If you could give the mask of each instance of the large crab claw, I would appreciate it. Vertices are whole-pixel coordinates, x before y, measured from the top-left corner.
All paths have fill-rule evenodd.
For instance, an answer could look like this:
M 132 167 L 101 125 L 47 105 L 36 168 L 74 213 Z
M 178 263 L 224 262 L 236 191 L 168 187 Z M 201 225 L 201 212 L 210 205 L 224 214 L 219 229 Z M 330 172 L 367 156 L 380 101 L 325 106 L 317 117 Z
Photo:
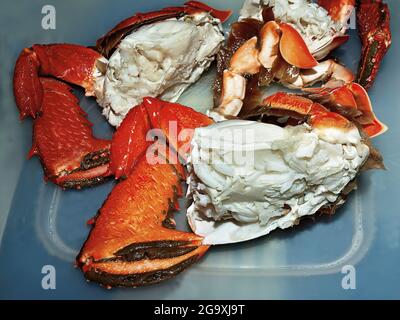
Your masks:
M 186 147 L 191 139 L 190 133 L 194 128 L 211 124 L 212 120 L 205 116 L 179 104 L 168 103 L 152 98 L 145 98 L 143 103 L 130 111 L 113 137 L 111 167 L 117 177 L 126 176 L 111 192 L 95 220 L 94 226 L 77 259 L 77 263 L 81 267 L 87 278 L 107 286 L 140 286 L 159 282 L 171 278 L 197 260 L 208 250 L 208 246 L 202 246 L 202 238 L 194 234 L 174 230 L 174 221 L 169 213 L 178 207 L 177 198 L 182 195 L 181 183 L 185 173 L 183 167 L 175 156 L 171 157 L 172 148 L 184 158 L 188 150 Z M 147 131 L 152 128 L 160 130 L 165 136 L 165 141 L 159 139 L 151 145 L 152 139 L 146 139 Z M 168 142 L 170 148 L 165 149 L 166 144 L 163 142 Z
M 131 17 L 130 17 L 119 23 L 111 30 L 106 34 L 96 41 L 96 49 L 104 55 L 104 56 L 108 58 L 124 37 L 144 25 L 172 18 L 177 18 L 183 15 L 192 15 L 197 13 L 206 12 L 210 13 L 214 17 L 218 19 L 223 23 L 229 18 L 233 11 L 228 11 L 218 10 L 198 1 L 190 1 L 185 3 L 185 5 L 181 7 L 168 7 L 158 11 L 154 11 L 146 14 L 139 13 Z
M 95 91 L 94 84 L 94 78 L 97 70 L 98 62 L 102 60 L 102 56 L 97 52 L 89 48 L 77 45 L 69 44 L 52 44 L 50 45 L 35 45 L 30 48 L 23 49 L 20 54 L 15 65 L 13 82 L 14 86 L 14 94 L 17 106 L 19 108 L 21 119 L 27 116 L 36 117 L 42 110 L 43 89 L 39 77 L 42 76 L 51 76 L 69 83 L 81 86 L 85 89 L 86 95 L 93 96 Z
M 385 4 L 380 0 L 362 0 L 359 4 L 357 12 L 357 21 L 358 29 L 362 44 L 362 54 L 359 67 L 358 82 L 367 89 L 373 85 L 382 60 L 387 52 L 391 44 L 392 38 L 390 26 L 390 12 L 387 4 Z
M 361 125 L 364 131 L 371 138 L 375 137 L 382 134 L 387 131 L 387 126 L 378 119 L 373 111 L 372 104 L 367 92 L 361 85 L 355 82 L 336 87 L 312 88 L 304 89 L 304 91 L 308 93 L 308 97 L 314 101 L 317 101 L 327 106 L 331 109 L 343 115 Z
M 177 197 L 181 195 L 181 178 L 172 164 L 149 164 L 146 157 L 142 157 L 128 178 L 117 185 L 113 190 L 100 210 L 92 230 L 77 259 L 87 279 L 95 281 L 107 286 L 126 286 L 133 287 L 156 283 L 171 278 L 198 260 L 209 248 L 201 245 L 202 238 L 193 234 L 174 230 L 166 227 L 170 224 L 169 214 L 176 206 Z
M 93 138 L 90 122 L 85 118 L 85 114 L 78 104 L 78 99 L 71 93 L 72 89 L 62 82 L 49 78 L 45 78 L 41 76 L 50 76 L 85 88 L 86 95 L 94 95 L 95 87 L 95 78 L 97 74 L 98 66 L 102 60 L 102 56 L 94 50 L 81 46 L 69 44 L 55 44 L 51 45 L 35 45 L 31 48 L 22 51 L 16 63 L 14 74 L 14 92 L 21 119 L 30 116 L 35 119 L 33 137 L 33 146 L 29 156 L 38 155 L 42 162 L 46 177 L 55 183 L 63 187 L 79 188 L 102 182 L 107 175 L 108 169 L 110 141 Z
M 94 138 L 92 134 L 91 123 L 86 119 L 85 114 L 78 104 L 78 100 L 71 92 L 71 88 L 67 85 L 54 79 L 40 78 L 40 82 L 43 92 L 41 107 L 41 116 L 35 119 L 33 133 L 33 145 L 29 156 L 37 155 L 40 157 L 46 177 L 60 186 L 68 188 L 79 188 L 96 184 L 102 182 L 107 175 L 108 169 L 110 141 Z

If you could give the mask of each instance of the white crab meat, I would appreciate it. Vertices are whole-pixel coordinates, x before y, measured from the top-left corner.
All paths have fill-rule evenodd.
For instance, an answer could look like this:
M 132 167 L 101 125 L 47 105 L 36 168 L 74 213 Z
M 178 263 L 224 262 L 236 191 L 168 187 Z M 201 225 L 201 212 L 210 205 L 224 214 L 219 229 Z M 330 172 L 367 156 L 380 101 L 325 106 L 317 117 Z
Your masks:
M 140 103 L 145 96 L 158 97 L 164 100 L 175 102 L 186 88 L 198 80 L 202 74 L 210 65 L 224 40 L 220 21 L 207 13 L 199 13 L 199 14 L 170 19 L 143 26 L 124 38 L 110 58 L 107 68 L 104 81 L 96 84 L 98 103 L 104 108 L 103 113 L 112 125 L 118 126 L 130 109 Z
M 237 116 L 239 113 L 243 105 L 243 100 L 245 96 L 246 88 L 246 79 L 242 76 L 226 69 L 223 74 L 223 88 L 221 98 L 221 103 L 219 107 L 219 112 L 222 114 Z
M 204 237 L 204 244 L 223 244 L 245 241 L 265 235 L 278 228 L 283 229 L 296 225 L 301 217 L 315 214 L 319 210 L 340 200 L 341 192 L 356 176 L 369 155 L 369 148 L 363 141 L 356 127 L 346 130 L 339 128 L 314 129 L 307 124 L 294 126 L 280 127 L 275 125 L 241 120 L 229 120 L 208 127 L 196 129 L 192 142 L 192 150 L 189 165 L 188 192 L 194 200 L 187 213 L 189 224 L 195 233 Z
M 308 0 L 246 0 L 240 12 L 240 16 L 239 20 L 246 18 L 253 18 L 262 20 L 262 12 L 263 8 L 262 4 L 272 7 L 275 19 L 283 22 L 290 23 L 293 27 L 297 29 L 302 36 L 312 54 L 316 55 L 318 60 L 323 58 L 330 52 L 323 49 L 331 43 L 334 37 L 343 36 L 348 28 L 341 23 L 333 21 L 326 10 L 318 4 Z

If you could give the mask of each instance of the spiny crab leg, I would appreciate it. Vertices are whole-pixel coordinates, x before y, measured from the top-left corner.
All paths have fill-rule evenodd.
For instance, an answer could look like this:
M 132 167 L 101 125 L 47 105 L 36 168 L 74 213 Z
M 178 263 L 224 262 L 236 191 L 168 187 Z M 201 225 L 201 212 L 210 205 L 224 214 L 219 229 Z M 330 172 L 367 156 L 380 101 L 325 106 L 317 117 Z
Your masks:
M 308 93 L 308 97 L 314 101 L 317 101 L 328 106 L 333 110 L 340 113 L 360 125 L 368 136 L 372 138 L 382 134 L 387 131 L 387 126 L 380 121 L 376 116 L 373 110 L 371 101 L 365 89 L 359 83 L 351 83 L 340 86 L 320 88 L 311 88 L 303 90 Z
M 358 82 L 368 90 L 373 84 L 377 75 L 380 65 L 384 57 L 391 46 L 392 38 L 390 26 L 390 12 L 387 4 L 384 4 L 382 0 L 361 0 L 358 6 L 357 15 L 357 24 L 360 37 L 362 44 L 362 54 L 359 67 Z
M 209 247 L 202 245 L 202 238 L 194 234 L 174 230 L 174 222 L 170 214 L 178 208 L 177 198 L 182 195 L 181 183 L 185 174 L 181 163 L 170 159 L 167 152 L 160 155 L 164 162 L 150 163 L 149 156 L 158 155 L 159 145 L 164 144 L 159 140 L 150 146 L 143 129 L 160 129 L 171 147 L 185 158 L 186 154 L 184 147 L 191 139 L 190 135 L 181 136 L 184 131 L 211 124 L 211 119 L 189 108 L 176 104 L 168 103 L 152 98 L 145 98 L 143 104 L 133 108 L 124 120 L 114 136 L 112 151 L 123 147 L 123 152 L 113 153 L 111 163 L 118 176 L 126 177 L 111 192 L 95 220 L 94 226 L 77 259 L 77 263 L 82 269 L 87 279 L 95 281 L 107 286 L 139 286 L 156 283 L 171 278 L 202 257 Z M 171 130 L 171 122 L 177 130 Z
M 262 104 L 263 110 L 267 115 L 287 117 L 289 113 L 292 118 L 300 120 L 307 121 L 311 127 L 313 127 L 324 140 L 329 142 L 340 141 L 343 133 L 347 138 L 351 138 L 353 132 L 357 132 L 356 137 L 358 134 L 358 130 L 355 124 L 343 116 L 326 108 L 322 105 L 306 98 L 281 92 L 265 98 Z

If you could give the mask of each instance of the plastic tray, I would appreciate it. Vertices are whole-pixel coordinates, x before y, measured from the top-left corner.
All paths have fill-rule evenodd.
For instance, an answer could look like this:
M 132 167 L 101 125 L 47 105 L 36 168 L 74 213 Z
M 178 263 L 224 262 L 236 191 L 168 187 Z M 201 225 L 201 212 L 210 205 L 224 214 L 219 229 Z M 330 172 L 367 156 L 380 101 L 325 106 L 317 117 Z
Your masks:
M 112 188 L 113 182 L 81 191 L 63 191 L 50 183 L 44 183 L 42 170 L 38 159 L 26 160 L 31 140 L 31 122 L 27 120 L 20 125 L 12 94 L 12 71 L 15 60 L 21 49 L 34 43 L 68 42 L 89 45 L 118 21 L 137 11 L 143 12 L 182 3 L 178 1 L 117 2 L 84 0 L 68 2 L 53 1 L 57 14 L 57 29 L 46 31 L 40 28 L 42 1 L 19 1 L 19 7 L 10 1 L 2 1 L 0 13 L 1 102 L 0 135 L 0 234 L 0 298 L 87 299 L 200 298 L 327 298 L 400 297 L 395 283 L 400 280 L 400 273 L 395 266 L 399 262 L 400 228 L 396 198 L 399 188 L 399 146 L 400 100 L 399 81 L 400 66 L 396 58 L 400 55 L 397 40 L 399 33 L 399 2 L 390 1 L 393 18 L 393 46 L 382 67 L 375 87 L 370 91 L 377 115 L 390 127 L 390 131 L 374 141 L 384 156 L 388 171 L 370 172 L 363 174 L 359 182 L 359 189 L 351 195 L 347 203 L 333 216 L 307 220 L 291 230 L 277 231 L 266 237 L 245 243 L 214 248 L 197 264 L 176 278 L 156 286 L 136 289 L 115 289 L 108 291 L 93 283 L 86 283 L 81 272 L 73 267 L 74 259 L 89 231 L 86 221 L 94 215 Z M 204 112 L 212 103 L 211 85 L 215 70 L 211 70 L 182 96 L 180 102 Z M 102 116 L 94 100 L 84 98 L 81 91 L 77 90 L 83 108 L 88 112 L 97 136 L 110 137 L 112 131 Z M 334 54 L 356 71 L 360 52 L 359 40 L 355 30 L 350 30 L 351 40 Z M 340 270 L 347 265 L 355 265 L 357 274 L 357 290 L 344 290 L 341 285 L 343 275 Z M 56 290 L 44 290 L 41 285 L 42 269 L 47 264 L 56 268 Z M 229 22 L 235 21 L 242 1 L 207 1 L 216 7 L 234 9 L 236 13 Z M 180 228 L 187 228 L 184 214 L 176 214 Z M 283 88 L 278 86 L 268 89 L 267 94 Z

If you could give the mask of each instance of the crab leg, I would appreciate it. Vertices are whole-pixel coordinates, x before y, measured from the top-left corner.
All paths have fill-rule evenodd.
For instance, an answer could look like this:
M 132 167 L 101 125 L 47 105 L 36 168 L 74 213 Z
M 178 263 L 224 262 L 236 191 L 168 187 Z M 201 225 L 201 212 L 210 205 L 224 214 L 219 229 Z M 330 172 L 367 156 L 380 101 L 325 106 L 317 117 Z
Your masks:
M 292 118 L 302 120 L 306 116 L 318 113 L 335 113 L 359 125 L 367 135 L 371 138 L 375 137 L 383 133 L 387 130 L 386 126 L 378 120 L 373 111 L 371 102 L 364 88 L 356 83 L 352 83 L 333 88 L 313 88 L 305 90 L 308 93 L 307 97 L 297 96 L 292 94 L 280 93 L 275 94 L 265 99 L 263 103 L 263 111 L 267 114 L 280 117 L 286 115 L 288 111 L 292 112 Z
M 385 4 L 380 0 L 373 1 L 369 0 L 361 0 L 358 7 L 357 16 L 357 23 L 362 45 L 362 54 L 359 67 L 358 82 L 368 90 L 373 85 L 381 63 L 384 57 L 391 45 L 392 37 L 390 27 L 390 12 L 387 4 Z
M 213 122 L 211 119 L 197 112 L 190 108 L 177 104 L 165 102 L 155 98 L 145 97 L 142 104 L 131 109 L 126 118 L 113 136 L 111 150 L 111 159 L 110 168 L 116 179 L 129 176 L 139 158 L 145 154 L 149 147 L 153 142 L 150 130 L 154 129 L 159 131 L 154 132 L 159 140 L 166 140 L 169 144 L 182 158 L 186 158 L 189 151 L 188 146 L 191 139 L 191 131 L 198 127 L 209 125 Z
M 376 116 L 373 110 L 371 101 L 365 89 L 359 83 L 350 83 L 337 87 L 313 88 L 305 89 L 305 91 L 309 93 L 308 97 L 313 100 L 329 106 L 333 110 L 338 112 L 350 119 L 360 124 L 371 139 L 372 138 L 382 134 L 387 131 L 387 126 L 380 121 Z
M 265 114 L 270 115 L 287 117 L 289 114 L 292 118 L 308 122 L 318 133 L 324 140 L 329 142 L 340 141 L 341 136 L 344 132 L 347 138 L 352 136 L 352 132 L 359 132 L 355 124 L 340 114 L 329 110 L 322 105 L 306 98 L 281 92 L 266 98 L 263 103 Z
M 107 199 L 95 220 L 95 224 L 76 261 L 89 280 L 93 280 L 107 286 L 140 286 L 159 282 L 171 278 L 197 260 L 208 250 L 208 246 L 202 246 L 202 238 L 190 233 L 173 230 L 174 223 L 169 213 L 178 207 L 177 198 L 182 195 L 181 184 L 185 172 L 180 162 L 169 157 L 169 151 L 162 155 L 163 163 L 150 163 L 148 156 L 159 150 L 158 146 L 166 142 L 184 158 L 188 150 L 184 148 L 191 140 L 191 134 L 183 134 L 185 130 L 191 130 L 197 127 L 210 125 L 213 120 L 189 108 L 176 104 L 168 103 L 152 98 L 145 98 L 142 104 L 132 109 L 116 132 L 113 139 L 111 167 L 115 169 L 117 177 L 125 175 L 126 179 L 118 183 Z M 165 135 L 165 141 L 159 140 L 149 147 L 145 132 L 151 128 L 160 129 Z M 123 152 L 116 152 L 119 148 L 123 148 Z

